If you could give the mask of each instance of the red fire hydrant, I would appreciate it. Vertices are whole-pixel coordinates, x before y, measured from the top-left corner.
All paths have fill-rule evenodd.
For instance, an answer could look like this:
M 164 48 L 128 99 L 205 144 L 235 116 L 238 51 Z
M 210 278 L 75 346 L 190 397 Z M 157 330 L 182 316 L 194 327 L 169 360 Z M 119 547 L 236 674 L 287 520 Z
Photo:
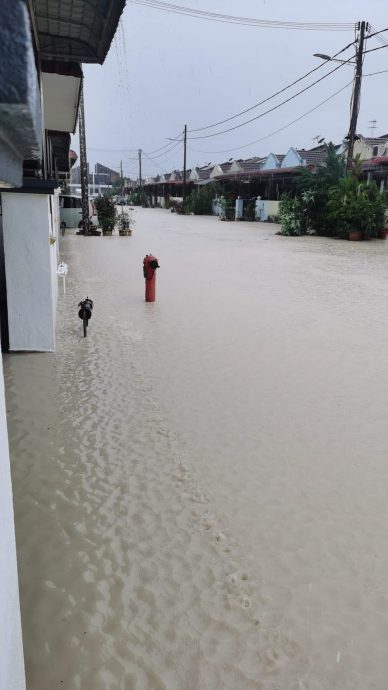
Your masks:
M 143 262 L 143 272 L 145 280 L 145 302 L 155 302 L 156 275 L 156 269 L 159 268 L 158 259 L 151 254 L 144 257 Z

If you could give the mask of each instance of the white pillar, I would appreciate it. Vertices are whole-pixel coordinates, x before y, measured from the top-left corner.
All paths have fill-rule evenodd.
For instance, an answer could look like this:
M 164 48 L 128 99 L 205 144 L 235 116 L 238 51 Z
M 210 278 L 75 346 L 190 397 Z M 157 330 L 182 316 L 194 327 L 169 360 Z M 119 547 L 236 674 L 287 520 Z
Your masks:
M 235 220 L 242 220 L 243 218 L 243 200 L 240 196 L 236 199 L 235 206 Z
M 55 347 L 55 322 L 57 295 L 57 243 L 59 216 L 57 195 L 13 193 L 2 192 L 4 245 L 10 350 L 18 351 L 53 351 Z

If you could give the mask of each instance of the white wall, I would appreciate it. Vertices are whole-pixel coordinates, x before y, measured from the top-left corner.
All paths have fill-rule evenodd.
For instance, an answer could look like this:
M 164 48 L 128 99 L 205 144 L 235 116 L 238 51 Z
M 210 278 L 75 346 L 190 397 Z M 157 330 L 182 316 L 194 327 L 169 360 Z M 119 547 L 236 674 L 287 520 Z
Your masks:
M 55 320 L 57 279 L 55 274 L 57 243 L 50 245 L 50 234 L 54 228 L 50 212 L 49 196 L 42 194 L 24 194 L 2 192 L 4 245 L 8 311 L 10 350 L 43 351 L 53 351 L 55 346 Z
M 2 365 L 2 360 L 0 356 L 0 642 L 0 690 L 25 690 L 24 666 L 18 585 L 12 493 L 7 432 Z
M 55 345 L 55 334 L 58 286 L 57 268 L 59 261 L 59 247 L 60 225 L 59 198 L 59 190 L 57 190 L 55 194 L 51 198 L 51 228 L 50 233 L 52 237 L 56 239 L 55 244 L 49 244 L 50 254 L 51 280 L 52 313 L 52 325 L 54 336 L 54 347 Z

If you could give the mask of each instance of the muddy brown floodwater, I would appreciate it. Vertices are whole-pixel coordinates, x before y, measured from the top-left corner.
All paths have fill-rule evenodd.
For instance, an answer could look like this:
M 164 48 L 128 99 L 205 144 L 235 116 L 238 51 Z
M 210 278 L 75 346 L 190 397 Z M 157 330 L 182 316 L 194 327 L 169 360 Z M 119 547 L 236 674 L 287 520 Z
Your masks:
M 275 225 L 219 222 L 216 218 L 182 217 L 159 210 L 138 210 L 132 238 L 85 238 L 69 235 L 63 239 L 61 258 L 69 264 L 66 296 L 59 294 L 56 354 L 7 354 L 4 359 L 14 490 L 22 611 L 28 690 L 301 690 L 386 690 L 388 674 L 388 242 L 350 243 L 318 238 L 289 239 L 275 236 Z M 142 260 L 151 250 L 159 259 L 156 303 L 145 305 Z M 96 303 L 87 339 L 83 338 L 76 303 L 88 294 Z

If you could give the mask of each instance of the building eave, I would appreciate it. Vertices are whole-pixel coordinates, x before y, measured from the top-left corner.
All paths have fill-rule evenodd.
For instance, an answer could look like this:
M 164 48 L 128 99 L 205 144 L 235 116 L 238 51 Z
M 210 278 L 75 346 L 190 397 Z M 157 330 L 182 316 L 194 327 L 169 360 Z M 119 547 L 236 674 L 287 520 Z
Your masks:
M 40 54 L 43 59 L 103 64 L 108 52 L 124 7 L 126 0 L 33 0 L 34 15 Z

